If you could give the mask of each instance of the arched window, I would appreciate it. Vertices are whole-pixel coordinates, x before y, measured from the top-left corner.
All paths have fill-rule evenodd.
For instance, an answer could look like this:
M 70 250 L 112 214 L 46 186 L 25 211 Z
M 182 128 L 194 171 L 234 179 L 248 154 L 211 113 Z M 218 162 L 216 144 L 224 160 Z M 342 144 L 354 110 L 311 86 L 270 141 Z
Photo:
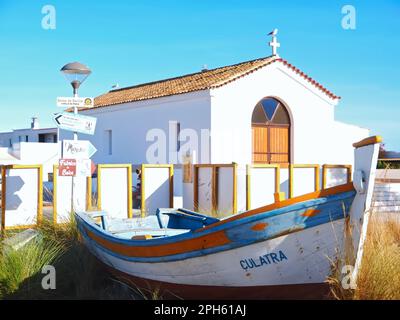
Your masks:
M 290 116 L 285 106 L 280 102 L 273 98 L 264 98 L 255 106 L 252 116 L 252 144 L 253 148 L 252 153 L 252 159 L 253 163 L 286 164 L 290 163 Z

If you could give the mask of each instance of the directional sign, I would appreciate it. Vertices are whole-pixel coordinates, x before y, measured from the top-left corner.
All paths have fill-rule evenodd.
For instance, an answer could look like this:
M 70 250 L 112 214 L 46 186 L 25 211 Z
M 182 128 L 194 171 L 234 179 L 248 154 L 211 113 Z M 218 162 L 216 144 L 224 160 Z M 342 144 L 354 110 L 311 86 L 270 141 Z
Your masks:
M 92 175 L 92 161 L 89 159 L 79 159 L 77 160 L 76 171 L 76 176 L 80 176 L 89 177 Z
M 97 150 L 92 144 L 90 141 L 86 140 L 63 140 L 63 158 L 80 159 L 90 159 L 92 156 Z
M 59 162 L 59 171 L 58 175 L 61 176 L 74 176 L 76 175 L 76 171 L 77 161 L 74 159 L 60 159 Z
M 57 106 L 66 108 L 68 107 L 72 107 L 76 106 L 77 107 L 86 107 L 88 108 L 93 107 L 94 103 L 94 99 L 91 97 L 57 97 Z
M 94 133 L 97 119 L 93 117 L 86 116 L 64 112 L 63 113 L 59 113 L 55 115 L 53 119 L 57 126 L 61 129 L 93 135 Z

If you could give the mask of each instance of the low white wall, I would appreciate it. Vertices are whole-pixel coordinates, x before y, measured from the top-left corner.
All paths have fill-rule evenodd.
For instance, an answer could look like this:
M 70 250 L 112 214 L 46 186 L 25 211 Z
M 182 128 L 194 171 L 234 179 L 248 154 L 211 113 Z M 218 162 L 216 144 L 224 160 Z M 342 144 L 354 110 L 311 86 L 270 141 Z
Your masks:
M 274 194 L 276 189 L 275 185 L 276 175 L 276 168 L 255 168 L 250 168 L 250 182 L 248 188 L 249 196 L 249 200 L 250 204 L 249 209 L 260 207 L 274 202 Z
M 13 164 L 41 164 L 43 167 L 43 181 L 48 181 L 48 174 L 53 172 L 53 165 L 58 164 L 58 161 L 61 156 L 61 143 L 49 143 L 27 142 L 22 142 L 14 145 L 11 151 L 12 155 L 18 158 Z
M 53 181 L 53 205 L 55 202 L 55 207 L 53 207 L 53 211 L 54 221 L 57 223 L 64 223 L 70 220 L 72 210 L 77 211 L 85 211 L 87 203 L 87 177 L 74 177 L 74 179 L 71 177 L 57 176 Z M 74 200 L 73 203 L 73 209 L 71 205 L 72 192 Z
M 101 167 L 100 180 L 98 177 L 98 181 L 100 185 L 100 190 L 97 190 L 98 194 L 98 199 L 100 199 L 100 209 L 106 211 L 111 218 L 128 218 L 129 214 L 128 203 L 128 194 L 129 190 L 128 179 L 128 168 L 124 167 L 114 167 L 116 168 Z
M 145 167 L 143 172 L 142 170 L 142 180 L 144 176 L 144 181 L 142 181 L 142 197 L 144 197 L 144 201 L 145 205 L 144 212 L 147 215 L 155 215 L 158 208 L 170 208 L 170 167 Z M 142 210 L 143 213 L 143 207 Z
M 28 226 L 37 224 L 37 219 L 39 207 L 39 185 L 38 181 L 39 177 L 39 170 L 36 168 L 27 168 L 25 169 L 6 169 L 6 179 L 5 184 L 6 186 L 5 197 L 2 201 L 2 205 L 5 206 L 5 217 L 4 221 L 1 221 L 0 225 L 4 224 L 5 228 L 12 228 L 20 226 Z

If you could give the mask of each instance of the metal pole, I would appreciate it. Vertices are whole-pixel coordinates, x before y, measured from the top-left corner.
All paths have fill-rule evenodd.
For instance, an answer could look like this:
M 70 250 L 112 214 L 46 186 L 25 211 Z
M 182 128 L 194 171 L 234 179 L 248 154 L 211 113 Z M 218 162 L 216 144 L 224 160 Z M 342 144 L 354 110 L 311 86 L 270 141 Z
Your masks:
M 72 176 L 71 189 L 71 212 L 73 215 L 74 211 L 74 187 L 75 181 L 74 176 Z M 78 87 L 77 89 L 74 85 L 73 90 L 73 94 L 74 98 L 77 98 L 78 96 Z M 77 132 L 74 132 L 73 135 L 73 140 L 76 141 L 78 140 Z M 78 108 L 75 104 L 74 106 L 74 114 L 77 115 L 78 113 Z
M 73 94 L 74 98 L 77 98 L 78 96 L 78 88 L 75 88 L 74 86 L 73 90 Z M 73 134 L 73 138 L 74 140 L 78 140 L 77 132 L 74 132 Z M 77 115 L 78 113 L 78 108 L 75 104 L 74 109 L 74 114 Z

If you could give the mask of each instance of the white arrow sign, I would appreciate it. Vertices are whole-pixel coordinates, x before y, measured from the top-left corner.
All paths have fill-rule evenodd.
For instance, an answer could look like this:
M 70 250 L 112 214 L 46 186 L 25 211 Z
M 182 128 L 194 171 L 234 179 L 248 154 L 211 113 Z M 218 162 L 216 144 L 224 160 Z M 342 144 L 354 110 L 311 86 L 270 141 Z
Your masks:
M 92 156 L 97 150 L 92 144 L 90 141 L 84 140 L 63 140 L 63 158 L 70 159 L 90 159 Z
M 94 101 L 95 100 L 91 97 L 57 97 L 57 106 L 66 108 L 67 107 L 75 107 L 73 106 L 80 107 L 86 107 L 88 108 L 93 107 Z
M 86 116 L 64 112 L 55 115 L 53 119 L 57 126 L 61 129 L 93 135 L 95 131 L 95 128 L 97 119 L 93 117 Z

